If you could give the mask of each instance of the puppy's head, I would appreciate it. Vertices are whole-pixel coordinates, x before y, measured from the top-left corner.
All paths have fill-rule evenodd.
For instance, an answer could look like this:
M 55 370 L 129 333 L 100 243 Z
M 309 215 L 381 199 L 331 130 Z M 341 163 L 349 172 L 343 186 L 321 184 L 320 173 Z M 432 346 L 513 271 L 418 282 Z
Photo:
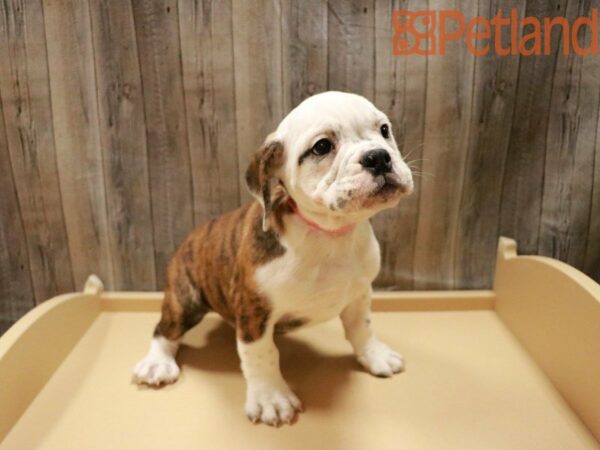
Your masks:
M 412 174 L 400 154 L 393 136 L 389 119 L 370 102 L 361 96 L 339 92 L 326 92 L 308 98 L 288 114 L 254 157 L 247 172 L 246 176 L 250 190 L 264 205 L 267 219 L 275 204 L 288 195 L 292 198 L 303 213 L 326 228 L 330 228 L 366 219 L 382 209 L 395 206 L 402 196 L 413 191 Z

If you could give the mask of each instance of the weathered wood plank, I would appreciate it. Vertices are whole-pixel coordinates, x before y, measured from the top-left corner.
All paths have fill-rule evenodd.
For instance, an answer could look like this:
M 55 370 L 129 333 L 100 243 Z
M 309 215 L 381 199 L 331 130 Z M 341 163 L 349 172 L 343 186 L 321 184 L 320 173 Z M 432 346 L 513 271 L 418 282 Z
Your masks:
M 542 200 L 542 192 L 548 123 L 553 74 L 557 55 L 561 48 L 559 44 L 560 33 L 552 33 L 552 47 L 554 51 L 551 55 L 529 56 L 521 58 L 517 88 L 515 112 L 512 121 L 512 126 L 508 152 L 505 167 L 501 204 L 500 233 L 514 239 L 518 242 L 520 254 L 536 254 L 538 247 Z M 525 12 L 526 16 L 549 17 L 564 15 L 566 0 L 547 1 L 529 0 Z
M 593 167 L 593 182 L 590 187 L 591 201 L 590 200 L 589 222 L 585 252 L 583 270 L 600 284 L 600 96 L 595 99 L 595 104 L 598 109 L 595 113 L 596 120 L 595 129 L 595 134 L 589 137 L 593 146 L 593 161 L 590 163 Z M 583 76 L 589 81 L 599 78 L 600 70 L 598 57 L 588 57 L 584 59 L 582 71 Z M 591 7 L 600 9 L 600 2 L 597 0 L 592 0 Z M 589 118 L 581 114 L 582 121 L 586 122 Z M 587 95 L 587 93 L 582 91 L 580 95 Z M 592 125 L 586 124 L 586 128 Z
M 598 120 L 596 126 L 596 132 L 594 140 L 594 171 L 593 175 L 592 198 L 590 212 L 590 218 L 586 249 L 585 253 L 584 270 L 587 274 L 593 277 L 596 281 L 600 283 L 600 112 L 597 112 Z M 600 101 L 598 101 L 598 106 L 600 109 Z
M 114 284 L 108 244 L 107 214 L 98 119 L 98 110 L 89 6 L 87 1 L 69 0 L 43 0 L 52 105 L 52 114 L 57 152 L 57 164 L 60 177 L 61 196 L 65 218 L 76 289 L 82 288 L 89 274 L 96 273 L 109 287 Z
M 399 147 L 419 172 L 415 194 L 373 220 L 382 250 L 382 269 L 376 285 L 388 288 L 477 288 L 490 286 L 497 234 L 502 233 L 518 239 L 521 251 L 558 257 L 600 279 L 600 63 L 597 57 L 562 56 L 559 33 L 552 34 L 553 55 L 536 57 L 489 56 L 472 58 L 461 41 L 449 47 L 446 57 L 392 56 L 391 12 L 395 9 L 461 9 L 468 18 L 476 13 L 488 17 L 516 6 L 525 15 L 541 18 L 565 14 L 570 21 L 600 6 L 600 0 L 580 2 L 527 0 L 481 0 L 477 2 L 401 0 L 319 0 L 203 1 L 109 0 L 8 0 L 0 3 L 0 109 L 5 119 L 0 125 L 0 264 L 0 332 L 38 300 L 81 286 L 88 272 L 98 272 L 111 289 L 153 289 L 163 284 L 163 267 L 176 246 L 192 226 L 233 208 L 249 198 L 242 178 L 250 155 L 285 114 L 308 95 L 330 88 L 363 93 L 390 116 Z M 590 37 L 583 33 L 579 39 L 583 46 Z
M 375 90 L 375 4 L 373 0 L 358 0 L 350 2 L 343 0 L 329 0 L 328 5 L 328 89 L 337 90 L 352 92 L 364 96 L 373 101 Z
M 251 197 L 245 186 L 244 175 L 250 157 L 270 132 L 274 130 L 283 116 L 283 99 L 281 45 L 281 5 L 279 0 L 259 0 L 255 2 L 246 2 L 232 1 L 233 39 L 235 70 L 236 124 L 238 148 L 240 197 L 244 202 Z
M 327 90 L 327 21 L 328 17 L 327 2 L 323 0 L 309 0 L 301 2 L 290 0 L 282 0 L 282 41 L 283 61 L 282 65 L 283 73 L 283 109 L 286 114 L 308 96 Z
M 507 153 L 512 119 L 514 111 L 519 62 L 519 55 L 498 56 L 493 50 L 488 55 L 476 57 L 473 84 L 473 110 L 471 114 L 470 132 L 466 147 L 462 150 L 466 156 L 465 173 L 461 193 L 456 239 L 455 278 L 455 287 L 463 289 L 491 288 L 492 284 L 500 218 L 498 206 L 501 200 L 504 171 L 504 163 Z M 521 18 L 524 13 L 524 3 L 518 0 L 499 0 L 495 1 L 479 0 L 478 15 L 492 17 L 500 10 L 505 16 L 509 16 L 513 8 L 517 9 Z M 502 34 L 501 48 L 509 48 L 512 40 L 507 32 Z M 496 41 L 491 39 L 489 46 L 493 49 Z
M 116 0 L 92 0 L 90 5 L 97 83 L 97 94 L 99 107 L 100 137 L 103 153 L 109 232 L 109 244 L 114 276 L 114 289 L 155 289 L 156 283 L 153 244 L 153 233 L 146 148 L 146 139 L 141 80 L 137 53 L 133 18 L 130 3 Z
M 600 100 L 600 59 L 592 56 L 564 55 L 559 51 L 553 81 L 549 117 L 544 175 L 544 184 L 540 224 L 538 252 L 564 261 L 580 269 L 584 269 L 592 203 L 594 174 L 595 140 Z M 572 24 L 577 17 L 589 16 L 592 7 L 599 8 L 600 2 L 568 2 L 566 14 L 567 20 Z M 581 32 L 578 40 L 581 47 L 590 47 L 591 31 L 586 27 Z
M 71 291 L 74 287 L 66 230 L 62 209 L 53 131 L 43 13 L 41 1 L 8 1 L 0 3 L 0 84 L 7 140 L 14 178 L 27 240 L 30 265 L 36 301 L 40 302 L 59 293 Z
M 420 169 L 424 135 L 427 58 L 421 55 L 397 56 L 392 55 L 392 43 L 393 37 L 392 10 L 403 10 L 414 11 L 427 8 L 427 4 L 417 0 L 406 2 L 377 0 L 375 14 L 376 45 L 375 66 L 375 104 L 389 116 L 398 147 L 408 163 L 415 169 L 415 193 L 403 200 L 398 207 L 378 214 L 372 221 L 376 234 L 380 240 L 382 264 L 381 270 L 375 285 L 393 289 L 412 289 L 414 285 L 414 261 L 415 243 L 421 181 Z
M 221 1 L 207 0 L 200 2 L 186 1 L 179 1 L 179 16 L 185 101 L 193 183 L 194 220 L 196 224 L 202 223 L 220 214 L 235 208 L 240 205 L 240 194 L 236 130 L 235 88 L 232 28 L 232 0 Z
M 29 258 L 27 252 L 27 243 L 10 162 L 10 157 L 4 123 L 2 106 L 0 101 L 0 190 L 2 197 L 0 204 L 0 336 L 4 333 L 13 323 L 35 305 L 34 292 L 30 272 Z
M 461 42 L 453 41 L 447 45 L 446 54 L 428 56 L 425 129 L 422 170 L 433 175 L 422 179 L 415 252 L 415 289 L 446 289 L 455 287 L 456 277 L 456 236 L 460 223 L 458 219 L 462 186 L 464 177 L 466 149 L 471 130 L 474 71 L 474 57 Z M 456 2 L 430 1 L 428 9 L 455 9 L 461 11 L 467 21 L 477 14 L 476 2 Z M 448 22 L 448 32 L 456 30 L 456 21 Z
M 143 97 L 145 108 L 147 147 L 152 207 L 152 217 L 157 287 L 163 289 L 165 282 L 165 269 L 177 246 L 182 242 L 193 227 L 192 181 L 184 101 L 177 1 L 136 0 L 132 2 L 143 87 Z

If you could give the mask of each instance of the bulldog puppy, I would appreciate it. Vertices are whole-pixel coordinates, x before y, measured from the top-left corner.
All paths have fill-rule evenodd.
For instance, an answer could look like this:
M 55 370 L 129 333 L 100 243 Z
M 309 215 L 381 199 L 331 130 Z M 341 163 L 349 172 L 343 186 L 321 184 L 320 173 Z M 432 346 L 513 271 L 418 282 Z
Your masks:
M 373 375 L 387 377 L 403 369 L 403 357 L 376 338 L 370 326 L 371 284 L 380 267 L 380 249 L 368 219 L 381 210 L 395 206 L 401 197 L 413 190 L 412 174 L 399 152 L 387 116 L 362 96 L 339 92 L 327 92 L 310 97 L 289 113 L 253 157 L 246 172 L 247 185 L 256 201 L 196 228 L 178 249 L 167 268 L 167 282 L 161 318 L 155 329 L 148 354 L 133 370 L 137 382 L 153 385 L 174 382 L 180 373 L 175 358 L 183 334 L 199 323 L 208 311 L 216 311 L 236 329 L 238 352 L 247 386 L 245 411 L 250 420 L 275 425 L 291 422 L 303 405 L 282 377 L 274 334 L 320 323 L 336 317 L 341 318 L 348 339 L 360 364 Z

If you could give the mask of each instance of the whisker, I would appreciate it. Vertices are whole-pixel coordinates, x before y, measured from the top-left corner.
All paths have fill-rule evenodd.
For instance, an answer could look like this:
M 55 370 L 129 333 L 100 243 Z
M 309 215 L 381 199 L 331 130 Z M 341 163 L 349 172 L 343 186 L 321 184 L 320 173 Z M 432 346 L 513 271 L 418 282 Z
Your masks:
M 427 142 L 444 140 L 449 141 L 456 139 L 458 139 L 458 136 L 449 134 L 445 135 L 439 135 L 435 136 L 429 135 L 427 137 Z M 417 150 L 418 150 L 424 147 L 426 143 L 425 140 L 419 144 L 409 149 L 405 155 L 403 155 L 403 159 L 406 159 Z
M 435 175 L 431 173 L 416 172 L 412 172 L 412 175 L 418 177 L 423 177 L 421 178 L 428 177 L 435 178 Z
M 418 159 L 414 159 L 407 162 L 407 164 L 417 162 L 430 161 L 430 159 L 426 158 L 422 158 Z
M 422 167 L 413 165 L 407 165 L 411 170 L 416 171 L 423 172 Z
M 408 150 L 407 154 L 403 156 L 403 159 L 407 159 L 410 155 L 421 148 L 425 145 L 425 142 L 423 142 L 414 147 L 409 150 Z

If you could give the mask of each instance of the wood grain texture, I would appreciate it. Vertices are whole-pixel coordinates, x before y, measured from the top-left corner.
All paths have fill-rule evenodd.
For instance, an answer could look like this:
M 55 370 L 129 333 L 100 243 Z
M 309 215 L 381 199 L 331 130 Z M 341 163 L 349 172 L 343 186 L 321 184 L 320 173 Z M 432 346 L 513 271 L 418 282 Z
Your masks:
M 500 226 L 500 234 L 517 240 L 520 251 L 525 254 L 536 253 L 538 248 L 540 223 L 542 205 L 548 122 L 553 79 L 557 55 L 560 50 L 559 41 L 560 33 L 554 32 L 552 36 L 552 47 L 553 51 L 551 55 L 530 56 L 521 58 L 518 77 L 515 111 L 513 118 L 508 152 L 505 167 L 501 205 Z M 539 0 L 527 0 L 526 16 L 547 17 L 564 16 L 566 1 L 562 0 L 545 1 Z
M 375 2 L 371 0 L 358 0 L 349 2 L 344 0 L 328 0 L 328 7 L 328 89 L 352 92 L 362 95 L 373 101 L 375 90 Z
M 409 0 L 163 0 L 0 0 L 0 158 L 0 301 L 0 327 L 4 328 L 36 302 L 81 286 L 90 271 L 100 274 L 108 289 L 156 289 L 164 284 L 163 268 L 175 248 L 192 227 L 250 200 L 243 177 L 250 156 L 290 109 L 314 93 L 332 89 L 361 93 L 388 114 L 400 150 L 416 172 L 416 192 L 396 208 L 379 214 L 372 220 L 382 250 L 382 268 L 376 288 L 411 289 L 490 288 L 498 235 L 515 237 L 522 253 L 539 253 L 560 258 L 600 280 L 600 58 L 562 55 L 562 37 L 557 28 L 551 37 L 552 53 L 548 56 L 472 56 L 462 40 L 450 43 L 445 56 L 392 55 L 392 10 L 460 10 L 467 20 L 477 14 L 490 18 L 515 6 L 521 16 L 549 17 L 566 16 L 570 22 L 600 6 L 600 0 L 479 0 L 475 1 Z M 585 46 L 590 37 L 585 27 L 577 38 Z M 510 35 L 503 33 L 505 47 Z
M 560 259 L 579 268 L 584 266 L 590 219 L 594 178 L 595 138 L 596 134 L 600 101 L 600 61 L 598 57 L 579 56 L 574 54 L 564 55 L 560 52 L 557 57 L 557 62 L 552 89 L 548 126 L 546 155 L 544 171 L 544 184 L 539 236 L 538 253 Z M 566 16 L 571 24 L 577 17 L 588 16 L 592 7 L 598 8 L 600 2 L 568 2 Z M 579 35 L 579 42 L 582 47 L 589 47 L 591 39 L 590 30 L 586 27 Z
M 112 285 L 113 277 L 108 241 L 107 207 L 105 195 L 102 150 L 100 142 L 92 36 L 88 2 L 76 0 L 43 0 L 52 105 L 53 126 L 57 151 L 56 153 L 62 200 L 75 285 L 78 290 L 82 288 L 89 274 L 95 273 L 108 285 Z
M 165 283 L 166 266 L 175 250 L 193 227 L 192 182 L 183 90 L 179 33 L 179 20 L 176 1 L 137 0 L 132 2 L 143 87 L 143 97 L 145 108 L 147 148 L 152 208 L 152 221 L 154 237 L 154 248 L 157 286 L 162 289 Z
M 252 154 L 275 128 L 284 115 L 283 106 L 283 98 L 281 44 L 281 4 L 279 0 L 258 0 L 254 2 L 232 1 L 234 61 L 235 61 L 235 81 L 237 148 L 239 167 L 238 175 L 241 201 L 246 203 L 251 197 L 245 185 L 244 174 Z
M 393 34 L 391 16 L 393 10 L 401 9 L 412 11 L 427 9 L 427 2 L 416 0 L 407 2 L 397 1 L 390 2 L 381 0 L 376 2 L 375 17 L 376 40 L 375 45 L 375 93 L 374 104 L 390 117 L 393 132 L 399 149 L 406 161 L 415 170 L 415 193 L 404 199 L 398 207 L 381 213 L 372 220 L 375 231 L 380 240 L 382 264 L 376 283 L 391 289 L 412 289 L 414 285 L 414 259 L 416 231 L 422 178 L 421 172 L 423 143 L 425 128 L 425 108 L 427 57 L 420 55 L 412 55 L 400 58 L 392 55 L 392 42 Z
M 592 205 L 590 211 L 590 222 L 588 238 L 588 242 L 586 247 L 585 260 L 583 269 L 585 273 L 592 277 L 596 280 L 600 280 L 600 156 L 600 120 L 598 123 L 595 141 L 594 178 L 594 184 L 592 192 Z
M 491 257 L 484 260 L 478 256 L 482 254 L 493 255 L 497 246 L 498 229 L 500 219 L 498 206 L 501 200 L 504 165 L 508 148 L 512 118 L 514 113 L 519 55 L 498 56 L 494 52 L 487 55 L 475 58 L 472 106 L 469 128 L 469 136 L 464 150 L 466 154 L 464 176 L 460 196 L 459 214 L 455 242 L 455 284 L 464 288 L 477 288 L 491 285 L 495 261 Z M 499 9 L 508 17 L 512 9 L 516 9 L 520 18 L 525 13 L 523 2 L 516 0 L 501 0 L 490 2 L 486 0 L 479 0 L 478 5 L 478 15 L 493 17 Z M 503 48 L 510 48 L 510 38 L 508 33 L 504 33 L 500 43 Z M 490 45 L 494 48 L 496 40 L 491 40 Z
M 185 104 L 193 183 L 194 211 L 194 220 L 196 224 L 205 222 L 240 205 L 240 193 L 237 145 L 235 90 L 232 26 L 232 0 L 221 1 L 207 0 L 199 2 L 179 1 L 179 19 Z
M 460 208 L 461 189 L 465 174 L 466 149 L 468 145 L 473 114 L 474 78 L 475 57 L 455 41 L 448 44 L 445 55 L 436 54 L 428 57 L 425 129 L 422 170 L 433 175 L 422 179 L 414 259 L 415 273 L 414 281 L 416 289 L 437 289 L 458 287 L 456 276 L 456 236 L 458 232 Z M 430 1 L 429 9 L 459 9 L 468 21 L 477 14 L 477 4 L 473 2 L 446 2 Z M 448 31 L 453 32 L 457 25 L 452 19 L 448 24 Z
M 74 286 L 57 170 L 51 108 L 43 12 L 41 1 L 9 1 L 0 3 L 0 83 L 5 127 L 12 168 L 27 242 L 31 273 L 36 301 L 40 302 L 59 293 L 72 290 Z
M 292 0 L 282 0 L 282 58 L 283 108 L 284 112 L 289 111 L 306 98 L 317 93 L 327 90 L 327 77 L 328 9 L 326 0 L 310 0 L 299 2 Z
M 0 335 L 8 329 L 10 325 L 35 305 L 34 291 L 31 278 L 26 238 L 13 177 L 1 102 L 0 105 L 0 190 L 2 197 L 0 205 Z
M 597 115 L 596 132 L 594 138 L 593 183 L 591 195 L 592 195 L 589 220 L 589 225 L 583 270 L 597 281 L 600 281 L 600 111 Z M 600 108 L 600 99 L 598 103 Z
M 146 144 L 146 134 L 141 80 L 132 11 L 129 3 L 115 0 L 95 0 L 90 3 L 90 10 L 94 44 L 98 102 L 99 106 L 100 140 L 103 151 L 109 237 L 109 246 L 112 262 L 115 289 L 156 289 L 153 233 Z

